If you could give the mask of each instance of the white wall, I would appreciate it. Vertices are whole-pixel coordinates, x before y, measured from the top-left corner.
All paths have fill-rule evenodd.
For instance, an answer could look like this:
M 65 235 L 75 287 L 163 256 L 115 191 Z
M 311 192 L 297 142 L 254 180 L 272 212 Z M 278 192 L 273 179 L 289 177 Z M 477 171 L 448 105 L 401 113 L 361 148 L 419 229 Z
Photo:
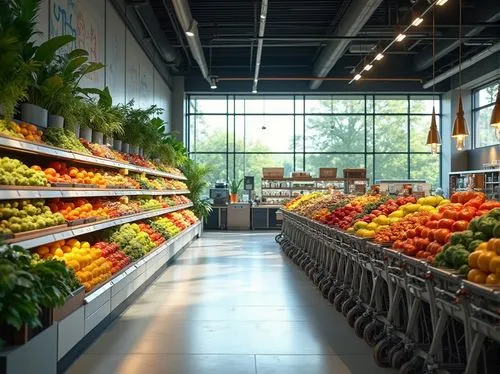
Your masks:
M 43 33 L 36 38 L 42 41 L 47 40 L 48 36 L 52 36 L 67 34 L 74 35 L 76 40 L 70 48 L 83 48 L 89 51 L 91 60 L 107 64 L 104 69 L 89 76 L 82 81 L 82 86 L 103 88 L 108 85 L 115 103 L 124 103 L 134 99 L 136 106 L 145 107 L 155 104 L 164 110 L 163 119 L 171 123 L 170 109 L 171 101 L 171 92 L 166 83 L 156 69 L 109 0 L 43 0 L 38 19 L 38 29 Z

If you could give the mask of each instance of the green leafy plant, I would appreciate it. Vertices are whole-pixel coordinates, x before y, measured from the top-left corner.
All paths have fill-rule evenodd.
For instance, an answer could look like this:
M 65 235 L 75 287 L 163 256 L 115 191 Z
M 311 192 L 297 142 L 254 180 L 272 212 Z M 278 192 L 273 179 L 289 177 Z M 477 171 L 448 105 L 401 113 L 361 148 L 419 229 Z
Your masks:
M 42 261 L 32 257 L 30 252 L 22 247 L 7 245 L 0 242 L 0 325 L 8 325 L 19 331 L 25 325 L 32 327 L 41 327 L 40 315 L 42 307 L 53 308 L 64 304 L 66 297 L 72 292 L 68 286 L 71 282 L 72 277 L 70 272 L 63 263 L 55 260 Z
M 6 119 L 12 118 L 16 104 L 27 98 L 29 85 L 33 83 L 33 78 L 41 67 L 52 61 L 57 51 L 63 46 L 73 41 L 74 37 L 66 35 L 53 38 L 40 45 L 36 45 L 33 37 L 39 32 L 35 32 L 36 18 L 42 0 L 10 0 L 8 1 L 0 1 L 0 105 Z
M 153 105 L 146 109 L 138 108 L 134 108 L 134 101 L 132 100 L 123 107 L 124 113 L 124 123 L 123 121 L 124 134 L 119 137 L 122 141 L 130 144 L 149 149 L 153 145 L 158 144 L 159 140 L 158 129 L 151 124 L 152 119 L 162 113 L 163 110 Z
M 209 215 L 212 209 L 211 205 L 208 201 L 201 198 L 203 191 L 209 186 L 208 177 L 212 170 L 210 166 L 203 164 L 199 164 L 189 158 L 183 165 L 183 172 L 187 179 L 186 184 L 190 192 L 190 197 L 193 204 L 193 211 L 198 217 L 206 219 Z
M 110 136 L 123 135 L 124 131 L 123 123 L 125 118 L 126 113 L 125 106 L 113 106 L 111 97 L 108 86 L 103 89 L 105 90 L 93 89 L 86 89 L 87 93 L 93 93 L 98 95 L 99 99 L 97 100 L 89 97 L 81 99 L 81 104 L 76 106 L 77 112 L 75 113 L 80 121 L 80 123 L 88 126 L 94 130 Z
M 229 187 L 231 194 L 236 194 L 238 193 L 240 188 L 243 181 L 243 179 L 241 179 L 238 181 L 234 179 L 229 181 Z

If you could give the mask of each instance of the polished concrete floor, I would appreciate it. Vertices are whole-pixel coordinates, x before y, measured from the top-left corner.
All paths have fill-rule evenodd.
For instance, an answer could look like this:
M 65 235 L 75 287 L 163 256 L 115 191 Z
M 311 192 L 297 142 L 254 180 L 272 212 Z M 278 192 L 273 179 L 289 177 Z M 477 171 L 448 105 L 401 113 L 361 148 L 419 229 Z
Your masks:
M 121 317 L 114 321 L 97 341 L 73 364 L 67 373 L 74 374 L 277 374 L 380 374 L 393 372 L 378 368 L 373 361 L 371 348 L 356 336 L 345 320 L 329 303 L 325 301 L 300 270 L 283 255 L 274 241 L 274 233 L 259 233 L 209 232 L 190 246 L 172 267 L 160 276 L 151 286 Z

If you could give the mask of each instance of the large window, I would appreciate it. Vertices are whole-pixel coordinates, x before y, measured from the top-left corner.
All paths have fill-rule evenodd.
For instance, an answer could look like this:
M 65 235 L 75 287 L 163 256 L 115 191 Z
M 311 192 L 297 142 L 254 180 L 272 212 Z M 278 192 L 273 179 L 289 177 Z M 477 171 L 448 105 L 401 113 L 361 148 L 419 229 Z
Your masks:
M 440 174 L 440 155 L 431 155 L 425 143 L 434 104 L 440 124 L 440 102 L 427 95 L 423 96 L 404 95 L 394 96 L 383 95 L 343 96 L 336 95 L 308 96 L 301 95 L 289 96 L 217 96 L 189 96 L 187 118 L 188 150 L 193 158 L 211 164 L 215 170 L 209 182 L 252 175 L 256 176 L 256 187 L 258 192 L 263 167 L 284 167 L 287 175 L 292 171 L 305 170 L 317 177 L 319 167 L 337 167 L 338 176 L 342 177 L 342 169 L 365 167 L 371 183 L 381 179 L 425 179 L 435 187 L 439 186 Z
M 497 93 L 499 89 L 500 81 L 496 81 L 488 85 L 473 91 L 473 108 L 472 112 L 474 129 L 473 133 L 474 141 L 474 145 L 476 148 L 499 144 L 500 142 L 494 129 L 490 126 L 490 120 Z

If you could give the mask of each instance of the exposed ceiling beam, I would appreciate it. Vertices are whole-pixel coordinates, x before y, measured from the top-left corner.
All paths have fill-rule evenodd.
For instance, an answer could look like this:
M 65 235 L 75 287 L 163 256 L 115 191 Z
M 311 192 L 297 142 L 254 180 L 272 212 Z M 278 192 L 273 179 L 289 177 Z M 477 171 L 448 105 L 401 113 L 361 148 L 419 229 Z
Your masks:
M 382 0 L 354 0 L 338 24 L 334 32 L 334 37 L 338 35 L 349 36 L 355 36 L 367 22 L 374 12 L 381 4 Z M 313 68 L 313 75 L 319 77 L 325 77 L 335 65 L 342 56 L 349 44 L 349 39 L 332 41 L 324 48 Z M 321 80 L 313 80 L 310 85 L 310 89 L 317 89 L 321 84 Z
M 478 6 L 478 8 L 476 19 L 489 23 L 493 23 L 500 20 L 500 3 L 496 3 L 496 8 L 489 6 Z M 436 52 L 434 57 L 436 61 L 446 56 L 455 49 L 459 47 L 460 43 L 457 35 L 453 40 L 437 43 L 435 50 Z M 420 71 L 424 70 L 432 66 L 433 56 L 432 49 L 426 49 L 419 54 L 419 55 L 415 57 L 414 65 L 417 70 Z M 464 33 L 463 41 L 467 41 L 468 38 L 477 36 L 479 34 L 487 28 L 488 26 L 480 25 L 470 28 L 464 27 L 468 31 Z M 454 35 L 456 33 L 453 32 L 446 36 Z M 436 38 L 436 40 L 442 39 L 444 38 Z M 499 37 L 497 34 L 497 40 Z
M 193 18 L 187 0 L 172 0 L 172 1 L 177 18 L 184 32 L 187 36 L 187 40 L 192 54 L 194 58 L 197 62 L 203 76 L 210 85 L 211 81 L 206 61 L 199 37 L 197 23 Z
M 254 81 L 252 90 L 253 94 L 257 92 L 257 88 L 259 76 L 260 67 L 262 55 L 263 44 L 263 40 L 265 29 L 267 16 L 268 4 L 268 0 L 262 0 L 261 7 L 260 17 L 259 32 L 259 38 L 257 44 L 256 60 L 254 77 Z

